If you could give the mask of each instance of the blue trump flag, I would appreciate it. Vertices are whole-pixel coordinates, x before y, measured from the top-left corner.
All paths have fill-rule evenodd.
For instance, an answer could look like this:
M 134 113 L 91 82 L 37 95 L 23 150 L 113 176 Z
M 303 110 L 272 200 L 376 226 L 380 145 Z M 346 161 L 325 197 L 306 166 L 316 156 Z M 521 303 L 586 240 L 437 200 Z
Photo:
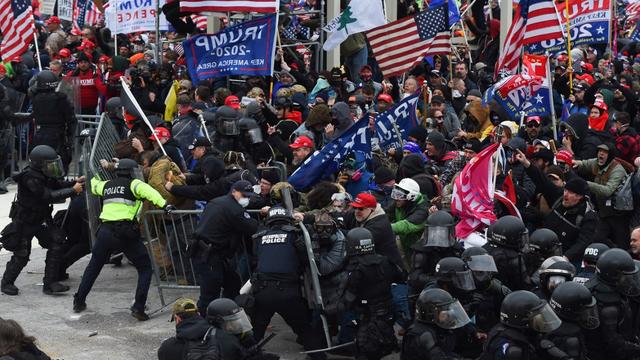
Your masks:
M 376 116 L 375 121 L 376 134 L 379 140 L 379 147 L 386 151 L 391 148 L 400 148 L 401 144 L 393 125 L 394 120 L 403 141 L 406 140 L 409 131 L 418 126 L 417 111 L 417 105 L 420 98 L 420 92 L 405 98 L 393 107 L 382 113 Z
M 544 80 L 539 77 L 525 74 L 517 74 L 505 77 L 492 86 L 487 90 L 483 99 L 483 105 L 488 104 L 491 100 L 495 100 L 508 114 L 512 121 L 520 117 L 520 111 L 524 111 L 531 106 L 531 101 L 540 89 Z
M 368 125 L 370 117 L 366 116 L 359 120 L 341 135 L 324 146 L 321 150 L 317 151 L 312 155 L 289 177 L 288 181 L 295 189 L 300 191 L 308 189 L 321 180 L 326 179 L 339 170 L 343 162 L 350 153 L 356 151 L 363 153 L 367 161 L 371 159 L 371 136 Z
M 215 34 L 203 34 L 192 37 L 183 42 L 183 47 L 190 76 L 194 81 L 231 75 L 267 76 L 272 74 L 272 65 L 274 56 L 276 28 L 276 14 L 258 18 L 227 28 Z
M 455 0 L 448 0 L 448 13 L 449 25 L 450 27 L 460 21 L 460 12 L 457 4 Z M 444 4 L 445 0 L 433 0 L 429 5 L 429 9 L 433 9 L 438 7 Z

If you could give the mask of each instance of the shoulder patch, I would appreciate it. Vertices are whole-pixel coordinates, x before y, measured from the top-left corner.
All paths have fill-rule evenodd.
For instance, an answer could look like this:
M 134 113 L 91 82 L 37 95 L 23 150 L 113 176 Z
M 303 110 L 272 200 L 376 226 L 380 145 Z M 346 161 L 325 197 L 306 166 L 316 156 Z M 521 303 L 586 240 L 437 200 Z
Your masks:
M 251 217 L 248 212 L 245 211 L 243 215 L 246 219 L 250 219 Z

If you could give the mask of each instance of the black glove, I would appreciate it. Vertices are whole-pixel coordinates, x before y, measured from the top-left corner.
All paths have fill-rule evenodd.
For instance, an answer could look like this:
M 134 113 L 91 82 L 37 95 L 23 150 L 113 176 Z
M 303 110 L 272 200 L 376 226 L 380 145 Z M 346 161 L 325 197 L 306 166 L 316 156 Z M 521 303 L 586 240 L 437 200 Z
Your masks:
M 177 210 L 176 207 L 170 204 L 166 204 L 163 208 L 165 214 L 169 215 L 173 213 L 173 212 Z

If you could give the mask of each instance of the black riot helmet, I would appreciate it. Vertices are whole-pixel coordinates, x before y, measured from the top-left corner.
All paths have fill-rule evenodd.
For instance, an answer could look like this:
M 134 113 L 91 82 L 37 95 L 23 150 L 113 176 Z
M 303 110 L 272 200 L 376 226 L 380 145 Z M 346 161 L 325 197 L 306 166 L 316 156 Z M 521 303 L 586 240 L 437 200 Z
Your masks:
M 416 320 L 435 325 L 441 328 L 450 330 L 462 327 L 469 323 L 470 319 L 459 301 L 451 296 L 447 291 L 437 288 L 423 290 L 416 301 Z
M 429 215 L 426 221 L 426 226 L 423 238 L 423 245 L 427 247 L 441 247 L 448 248 L 454 246 L 456 243 L 454 232 L 454 225 L 455 225 L 453 216 L 446 211 L 440 210 L 430 215 Z
M 444 257 L 436 264 L 435 271 L 435 276 L 439 282 L 451 283 L 454 288 L 465 291 L 470 291 L 475 290 L 475 285 L 472 273 L 468 266 L 462 259 L 455 257 Z
M 206 318 L 209 323 L 217 328 L 224 329 L 228 334 L 238 335 L 252 330 L 251 324 L 247 316 L 242 307 L 238 306 L 233 300 L 226 298 L 221 298 L 213 300 L 209 305 L 208 304 Z
M 574 265 L 567 261 L 562 260 L 554 263 L 548 266 L 547 268 L 540 270 L 539 274 L 540 278 L 540 283 L 542 287 L 549 291 L 553 291 L 557 286 L 565 282 L 573 281 L 572 280 L 576 273 L 576 269 Z
M 279 223 L 280 224 L 293 224 L 294 219 L 290 211 L 283 207 L 279 206 L 274 206 L 269 209 L 265 222 L 266 225 L 271 225 Z
M 117 162 L 115 168 L 115 172 L 117 177 L 121 177 L 134 178 L 135 176 L 135 172 L 138 168 L 137 162 L 131 159 L 124 158 Z
M 121 99 L 120 97 L 112 97 L 107 100 L 105 107 L 105 110 L 109 116 L 113 119 L 115 118 L 123 120 L 122 104 Z
M 263 142 L 263 136 L 262 131 L 255 120 L 248 117 L 244 117 L 239 120 L 239 127 L 244 136 L 245 143 L 252 145 L 257 144 Z
M 562 244 L 554 231 L 546 228 L 541 228 L 536 230 L 530 235 L 529 242 L 529 251 L 538 255 L 543 259 L 556 255 L 562 255 Z
M 540 299 L 538 296 L 531 292 L 523 290 L 519 290 L 508 294 L 503 300 L 500 311 L 500 319 L 501 323 L 507 326 L 522 329 L 529 329 L 541 333 L 547 333 L 556 329 L 561 325 L 561 321 L 551 308 L 546 301 Z
M 528 232 L 522 220 L 514 216 L 508 215 L 500 218 L 488 228 L 488 242 L 501 246 L 524 252 L 528 251 Z
M 599 280 L 614 287 L 618 291 L 624 295 L 633 297 L 640 296 L 640 283 L 638 269 L 630 254 L 622 249 L 616 248 L 605 251 L 599 258 L 596 264 L 596 273 Z
M 52 91 L 56 89 L 60 81 L 60 78 L 50 70 L 43 70 L 36 75 L 36 82 L 37 90 L 42 91 Z
M 40 172 L 46 176 L 52 178 L 59 178 L 63 177 L 65 173 L 63 164 L 61 158 L 52 147 L 45 145 L 38 145 L 32 149 L 29 155 L 29 167 Z
M 598 260 L 600 256 L 605 252 L 611 248 L 605 244 L 601 243 L 593 243 L 588 245 L 584 252 L 583 256 L 583 260 L 585 267 L 590 266 L 595 267 Z
M 240 134 L 239 119 L 239 112 L 231 107 L 226 105 L 218 108 L 216 112 L 216 128 L 218 132 L 222 135 L 227 136 L 236 136 Z
M 596 329 L 600 324 L 596 300 L 585 286 L 576 282 L 566 282 L 561 284 L 553 291 L 550 302 L 550 306 L 559 317 L 564 321 L 577 322 L 583 329 Z
M 375 247 L 371 233 L 367 228 L 358 227 L 349 231 L 346 236 L 347 256 L 356 256 L 369 254 L 373 254 L 375 251 Z
M 494 274 L 498 272 L 494 258 L 483 247 L 470 247 L 464 250 L 461 256 L 462 260 L 464 261 L 472 272 L 473 277 L 476 282 L 476 285 L 485 284 L 490 281 Z

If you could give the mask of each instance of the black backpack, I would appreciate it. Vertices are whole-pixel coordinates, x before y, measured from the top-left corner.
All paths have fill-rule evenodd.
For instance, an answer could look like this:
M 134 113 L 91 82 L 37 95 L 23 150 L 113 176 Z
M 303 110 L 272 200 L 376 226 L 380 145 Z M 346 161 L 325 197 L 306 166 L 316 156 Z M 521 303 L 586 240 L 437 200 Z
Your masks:
M 185 360 L 222 360 L 222 358 L 220 346 L 216 337 L 216 328 L 210 327 L 201 340 L 195 341 L 188 341 L 186 345 L 186 352 L 183 358 Z

